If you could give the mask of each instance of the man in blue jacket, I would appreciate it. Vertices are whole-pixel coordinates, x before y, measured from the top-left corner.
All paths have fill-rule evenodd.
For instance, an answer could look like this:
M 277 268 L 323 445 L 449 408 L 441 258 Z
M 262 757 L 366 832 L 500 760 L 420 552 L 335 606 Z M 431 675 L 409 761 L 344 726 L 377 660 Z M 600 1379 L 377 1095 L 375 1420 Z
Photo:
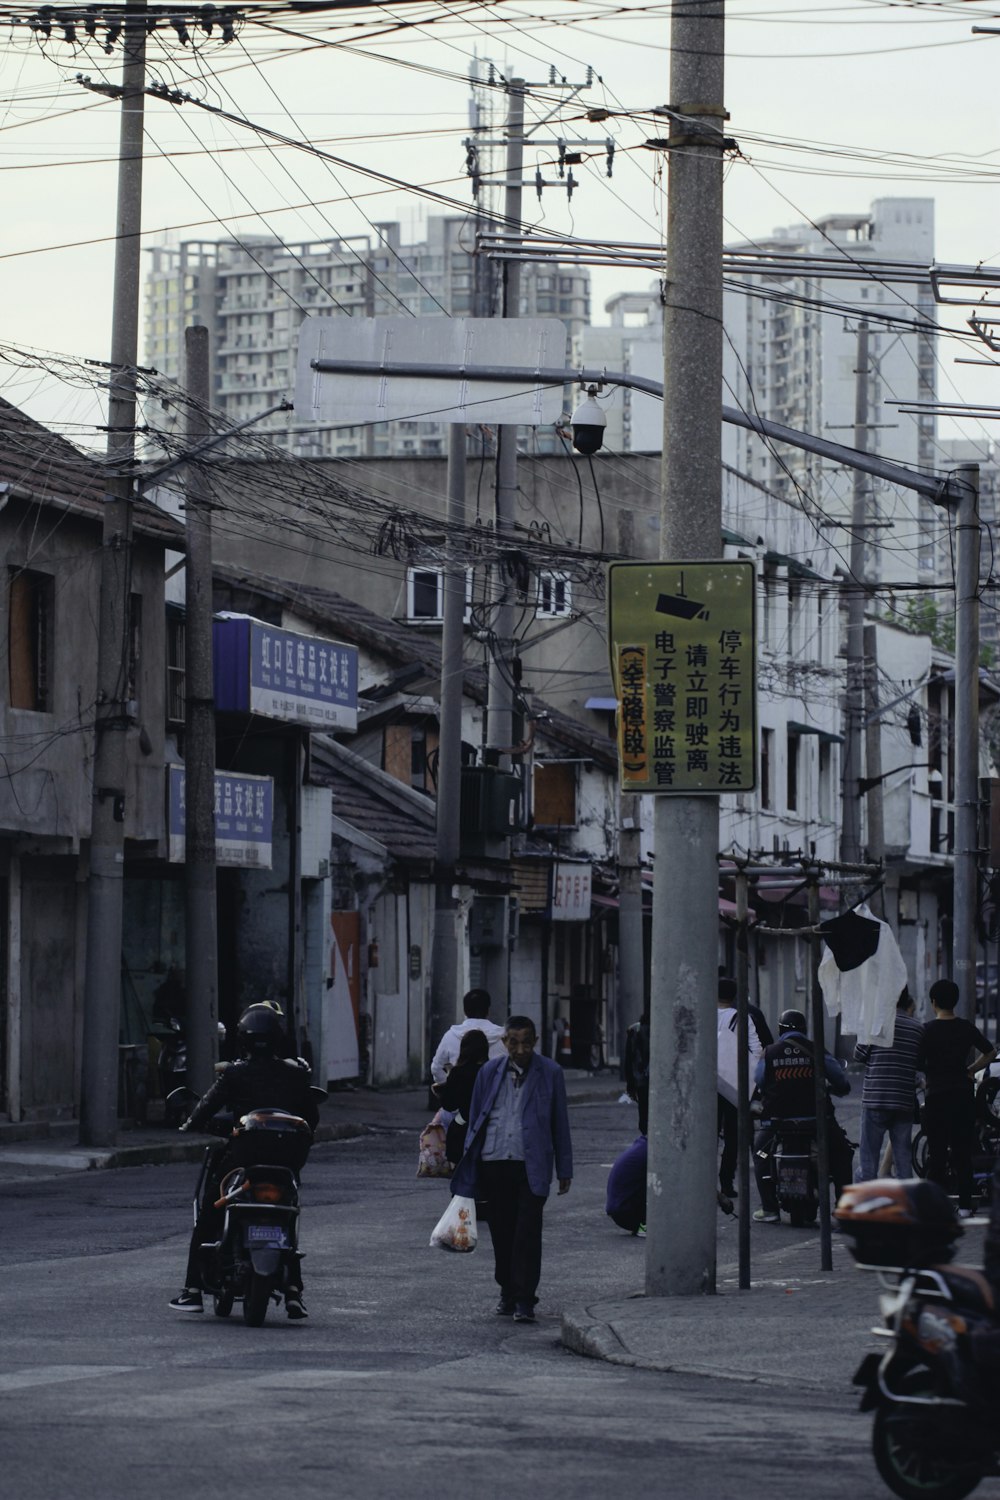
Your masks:
M 557 1064 L 536 1053 L 536 1029 L 530 1017 L 510 1016 L 505 1028 L 506 1057 L 489 1060 L 480 1070 L 473 1090 L 465 1152 L 450 1182 L 453 1194 L 488 1200 L 488 1219 L 495 1259 L 495 1277 L 501 1293 L 495 1312 L 521 1323 L 533 1323 L 541 1265 L 542 1217 L 554 1171 L 558 1178 L 560 1195 L 569 1191 L 572 1175 L 572 1155 L 564 1074 Z

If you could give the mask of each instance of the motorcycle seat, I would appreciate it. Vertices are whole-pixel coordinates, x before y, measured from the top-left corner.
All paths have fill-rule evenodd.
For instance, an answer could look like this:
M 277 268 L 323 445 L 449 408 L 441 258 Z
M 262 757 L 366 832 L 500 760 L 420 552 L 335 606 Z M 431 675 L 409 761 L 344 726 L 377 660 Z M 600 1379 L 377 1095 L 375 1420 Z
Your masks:
M 970 1305 L 975 1305 L 983 1312 L 996 1315 L 996 1297 L 992 1284 L 981 1270 L 970 1266 L 950 1264 L 931 1267 L 963 1301 Z

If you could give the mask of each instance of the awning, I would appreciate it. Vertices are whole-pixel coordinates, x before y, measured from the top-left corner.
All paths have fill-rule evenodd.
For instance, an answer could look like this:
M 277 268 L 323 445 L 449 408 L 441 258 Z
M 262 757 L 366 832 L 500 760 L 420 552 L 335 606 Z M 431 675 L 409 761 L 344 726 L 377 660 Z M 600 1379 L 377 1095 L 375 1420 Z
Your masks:
M 808 903 L 808 888 L 803 884 L 787 882 L 766 885 L 762 882 L 751 886 L 750 891 L 751 899 L 758 898 L 769 903 L 778 904 L 786 901 L 797 907 L 805 907 Z M 819 903 L 822 910 L 838 910 L 842 899 L 839 890 L 835 887 L 820 885 L 819 890 Z
M 765 561 L 774 565 L 786 567 L 792 577 L 805 578 L 822 582 L 832 582 L 795 557 L 773 551 L 767 551 L 764 555 Z
M 801 734 L 811 734 L 817 736 L 822 742 L 844 744 L 845 740 L 844 736 L 822 729 L 814 725 L 796 721 L 788 721 L 787 727 L 791 731 Z
M 620 902 L 618 898 L 601 894 L 594 893 L 591 898 L 593 906 L 605 909 L 616 910 L 620 909 Z M 735 919 L 737 915 L 737 908 L 735 903 L 723 897 L 718 897 L 718 908 L 720 916 Z M 651 892 L 651 888 L 647 885 L 643 890 L 644 902 L 644 909 L 648 914 Z M 754 923 L 757 919 L 757 914 L 749 910 L 747 919 Z

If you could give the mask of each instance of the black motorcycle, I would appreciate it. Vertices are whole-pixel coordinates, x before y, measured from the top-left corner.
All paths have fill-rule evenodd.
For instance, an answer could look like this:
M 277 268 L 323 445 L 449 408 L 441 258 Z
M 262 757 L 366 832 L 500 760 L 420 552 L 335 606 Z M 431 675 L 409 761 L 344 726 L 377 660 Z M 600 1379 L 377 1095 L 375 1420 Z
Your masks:
M 987 1068 L 976 1089 L 976 1108 L 972 1155 L 973 1175 L 975 1192 L 981 1204 L 988 1204 L 991 1199 L 993 1172 L 1000 1150 L 1000 1077 L 995 1073 L 995 1064 Z M 913 1170 L 917 1176 L 926 1177 L 928 1154 L 928 1144 L 926 1134 L 921 1125 L 913 1139 L 912 1148 Z M 957 1190 L 957 1183 L 949 1179 L 948 1188 L 952 1191 Z
M 903 1500 L 962 1500 L 986 1477 L 1000 1474 L 1000 1439 L 995 1416 L 1000 1390 L 1000 1374 L 972 1365 L 967 1337 L 979 1328 L 996 1329 L 993 1290 L 981 1270 L 951 1263 L 962 1227 L 946 1194 L 932 1182 L 885 1179 L 856 1184 L 844 1191 L 835 1213 L 860 1269 L 876 1272 L 880 1284 L 883 1325 L 872 1331 L 886 1346 L 865 1356 L 853 1379 L 862 1389 L 861 1410 L 874 1412 L 872 1439 L 876 1468 L 889 1489 Z
M 301 1286 L 299 1243 L 299 1177 L 313 1141 L 313 1132 L 305 1120 L 280 1109 L 255 1109 L 235 1122 L 223 1114 L 208 1123 L 209 1133 L 226 1137 L 225 1143 L 207 1146 L 194 1198 L 194 1216 L 196 1225 L 202 1198 L 223 1149 L 232 1164 L 221 1180 L 216 1207 L 225 1210 L 220 1240 L 201 1245 L 201 1286 L 213 1299 L 215 1316 L 228 1317 L 237 1301 L 241 1302 L 244 1321 L 255 1328 L 264 1324 L 270 1301 L 280 1302 L 288 1290 Z
M 787 1213 L 793 1227 L 802 1227 L 815 1223 L 819 1210 L 817 1154 L 814 1121 L 778 1120 L 773 1122 L 776 1131 L 771 1147 L 772 1173 L 779 1209 Z

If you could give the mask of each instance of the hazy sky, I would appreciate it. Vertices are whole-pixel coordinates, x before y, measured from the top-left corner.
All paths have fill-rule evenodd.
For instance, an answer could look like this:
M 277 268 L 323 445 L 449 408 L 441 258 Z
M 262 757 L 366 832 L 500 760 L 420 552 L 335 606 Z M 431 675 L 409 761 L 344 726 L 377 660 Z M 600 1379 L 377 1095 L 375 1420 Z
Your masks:
M 228 47 L 211 37 L 185 48 L 171 31 L 150 42 L 149 76 L 252 122 L 239 126 L 197 107 L 148 100 L 143 230 L 149 244 L 164 238 L 272 233 L 290 242 L 368 232 L 367 219 L 401 219 L 408 237 L 436 207 L 418 197 L 263 139 L 250 124 L 318 143 L 347 161 L 469 201 L 462 140 L 468 130 L 468 68 L 474 53 L 540 86 L 527 111 L 536 119 L 553 108 L 549 68 L 576 84 L 591 66 L 599 78 L 537 136 L 527 152 L 529 177 L 538 163 L 549 178 L 553 137 L 614 133 L 618 148 L 611 181 L 600 152 L 582 169 L 571 205 L 555 190 L 525 195 L 525 216 L 559 230 L 606 239 L 655 242 L 662 233 L 665 203 L 661 156 L 637 148 L 650 132 L 647 120 L 624 117 L 596 127 L 571 118 L 584 103 L 637 113 L 668 101 L 669 7 L 576 0 L 540 0 L 483 8 L 431 23 L 446 7 L 420 1 L 366 10 L 364 27 L 343 14 L 249 20 Z M 995 83 L 1000 38 L 972 37 L 973 24 L 1000 26 L 1000 11 L 979 3 L 879 0 L 809 4 L 777 0 L 729 0 L 726 103 L 744 156 L 727 168 L 726 235 L 733 240 L 767 235 L 776 227 L 834 212 L 863 212 L 881 195 L 934 197 L 939 261 L 1000 265 L 1000 111 Z M 101 359 L 108 353 L 118 130 L 118 103 L 81 88 L 74 75 L 120 80 L 120 48 L 109 58 L 98 44 L 75 48 L 54 37 L 43 52 L 25 27 L 9 27 L 0 46 L 0 158 L 5 208 L 0 246 L 1 343 Z M 85 407 L 41 374 L 0 364 L 0 391 L 71 434 Z M 954 366 L 960 347 L 941 341 L 940 397 L 1000 402 L 1000 371 Z M 594 272 L 594 318 L 614 289 L 649 284 L 645 274 Z M 361 43 L 356 33 L 391 28 L 399 18 L 422 23 Z M 987 431 L 978 421 L 962 428 L 971 437 Z M 949 321 L 961 328 L 966 314 L 953 311 Z

